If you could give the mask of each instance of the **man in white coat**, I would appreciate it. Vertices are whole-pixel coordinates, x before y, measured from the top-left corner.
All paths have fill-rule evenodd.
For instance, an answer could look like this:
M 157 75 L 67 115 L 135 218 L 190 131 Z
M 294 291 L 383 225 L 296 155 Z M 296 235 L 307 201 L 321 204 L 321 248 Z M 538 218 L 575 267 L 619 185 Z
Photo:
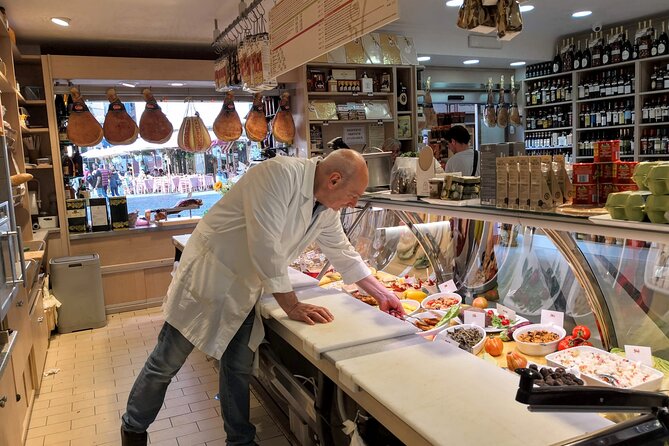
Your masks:
M 185 248 L 164 304 L 165 323 L 159 335 L 157 344 L 139 375 L 130 393 L 121 428 L 123 445 L 146 445 L 147 429 L 159 413 L 168 386 L 194 347 L 215 358 L 220 358 L 219 392 L 227 445 L 254 445 L 255 428 L 249 420 L 249 384 L 254 354 L 265 335 L 257 305 L 261 293 L 271 293 L 289 317 L 310 324 L 331 322 L 334 318 L 327 308 L 299 302 L 291 286 L 286 266 L 314 240 L 347 283 L 355 283 L 378 301 L 381 310 L 404 314 L 398 298 L 374 278 L 343 232 L 339 215 L 340 208 L 355 206 L 367 186 L 368 174 L 364 158 L 354 150 L 340 149 L 323 160 L 278 157 L 255 166 L 213 206 L 196 227 Z

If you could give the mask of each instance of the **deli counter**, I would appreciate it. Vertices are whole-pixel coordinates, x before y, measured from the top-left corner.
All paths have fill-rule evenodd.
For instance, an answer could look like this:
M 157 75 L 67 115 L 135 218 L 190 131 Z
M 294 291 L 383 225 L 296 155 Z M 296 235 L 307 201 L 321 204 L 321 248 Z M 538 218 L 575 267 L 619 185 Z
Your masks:
M 342 284 L 316 247 L 296 260 L 290 274 L 299 299 L 328 307 L 336 319 L 330 324 L 312 326 L 289 320 L 271 296 L 262 297 L 259 306 L 265 321 L 266 341 L 260 348 L 258 375 L 254 382 L 255 392 L 286 429 L 285 434 L 299 444 L 350 444 L 350 436 L 341 430 L 342 424 L 353 425 L 368 444 L 570 444 L 569 439 L 612 427 L 614 421 L 629 419 L 634 415 L 607 416 L 594 413 L 534 413 L 515 399 L 520 377 L 500 367 L 506 363 L 491 357 L 482 359 L 449 344 L 418 335 L 414 325 L 398 320 L 355 298 L 353 289 Z M 655 228 L 644 231 L 591 222 L 586 218 L 498 210 L 476 206 L 442 206 L 404 198 L 364 197 L 356 209 L 348 209 L 341 218 L 351 242 L 374 271 L 436 291 L 437 285 L 452 280 L 465 304 L 482 295 L 493 305 L 499 302 L 531 322 L 538 322 L 543 309 L 564 312 L 564 328 L 569 332 L 576 324 L 592 327 L 591 343 L 605 351 L 628 344 L 651 346 L 654 357 L 669 360 L 669 271 L 667 263 L 669 234 Z M 669 387 L 666 370 L 662 390 Z M 183 246 L 187 240 L 182 238 L 174 243 Z

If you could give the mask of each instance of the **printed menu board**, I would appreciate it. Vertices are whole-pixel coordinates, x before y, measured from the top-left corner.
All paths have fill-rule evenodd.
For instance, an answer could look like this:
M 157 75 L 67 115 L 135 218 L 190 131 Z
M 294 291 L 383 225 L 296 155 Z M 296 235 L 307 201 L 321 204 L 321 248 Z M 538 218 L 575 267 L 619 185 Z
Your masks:
M 269 13 L 271 57 L 271 67 L 272 77 L 278 76 L 379 28 L 399 18 L 398 0 L 279 0 Z

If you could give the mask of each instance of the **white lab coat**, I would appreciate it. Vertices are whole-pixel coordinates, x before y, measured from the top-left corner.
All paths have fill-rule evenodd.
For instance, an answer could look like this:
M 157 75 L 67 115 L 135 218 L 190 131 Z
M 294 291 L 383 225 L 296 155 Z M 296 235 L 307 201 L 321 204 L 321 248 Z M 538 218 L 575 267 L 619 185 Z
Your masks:
M 251 168 L 227 194 L 213 206 L 196 227 L 185 248 L 164 304 L 165 319 L 199 349 L 212 357 L 220 358 L 247 315 L 256 305 L 262 293 L 288 292 L 292 290 L 286 266 L 311 243 L 316 242 L 347 283 L 353 283 L 369 275 L 370 271 L 350 244 L 341 226 L 339 212 L 328 209 L 320 213 L 310 227 L 314 202 L 313 191 L 316 160 L 278 157 Z M 264 337 L 264 333 L 260 312 L 257 308 L 249 347 L 255 351 Z

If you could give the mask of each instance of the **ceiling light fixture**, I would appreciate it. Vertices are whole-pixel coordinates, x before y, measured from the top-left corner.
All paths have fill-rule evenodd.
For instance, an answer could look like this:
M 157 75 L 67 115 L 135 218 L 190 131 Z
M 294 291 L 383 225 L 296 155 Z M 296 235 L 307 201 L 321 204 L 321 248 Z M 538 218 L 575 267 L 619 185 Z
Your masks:
M 179 82 L 173 82 L 168 84 L 171 86 L 178 87 L 184 86 L 186 84 Z
M 580 18 L 588 16 L 592 14 L 592 11 L 586 10 L 582 11 L 578 11 L 573 13 L 572 16 L 574 18 Z
M 523 66 L 527 63 L 524 61 L 516 61 L 518 62 L 514 62 L 510 63 L 510 66 Z
M 423 62 L 431 60 L 431 57 L 429 56 L 418 56 L 416 61 Z
M 468 65 L 478 64 L 481 61 L 477 59 L 469 59 L 471 60 L 467 60 L 463 61 L 463 64 Z
M 535 7 L 532 5 L 520 5 L 519 10 L 522 12 L 527 12 L 532 11 Z
M 71 19 L 66 17 L 54 17 L 50 18 L 51 22 L 57 25 L 65 27 L 68 27 Z
M 462 5 L 463 4 L 463 0 L 449 0 L 446 2 L 446 6 L 449 7 L 458 7 Z
M 135 84 L 124 82 L 120 82 L 120 85 L 131 88 L 135 88 L 136 86 Z

